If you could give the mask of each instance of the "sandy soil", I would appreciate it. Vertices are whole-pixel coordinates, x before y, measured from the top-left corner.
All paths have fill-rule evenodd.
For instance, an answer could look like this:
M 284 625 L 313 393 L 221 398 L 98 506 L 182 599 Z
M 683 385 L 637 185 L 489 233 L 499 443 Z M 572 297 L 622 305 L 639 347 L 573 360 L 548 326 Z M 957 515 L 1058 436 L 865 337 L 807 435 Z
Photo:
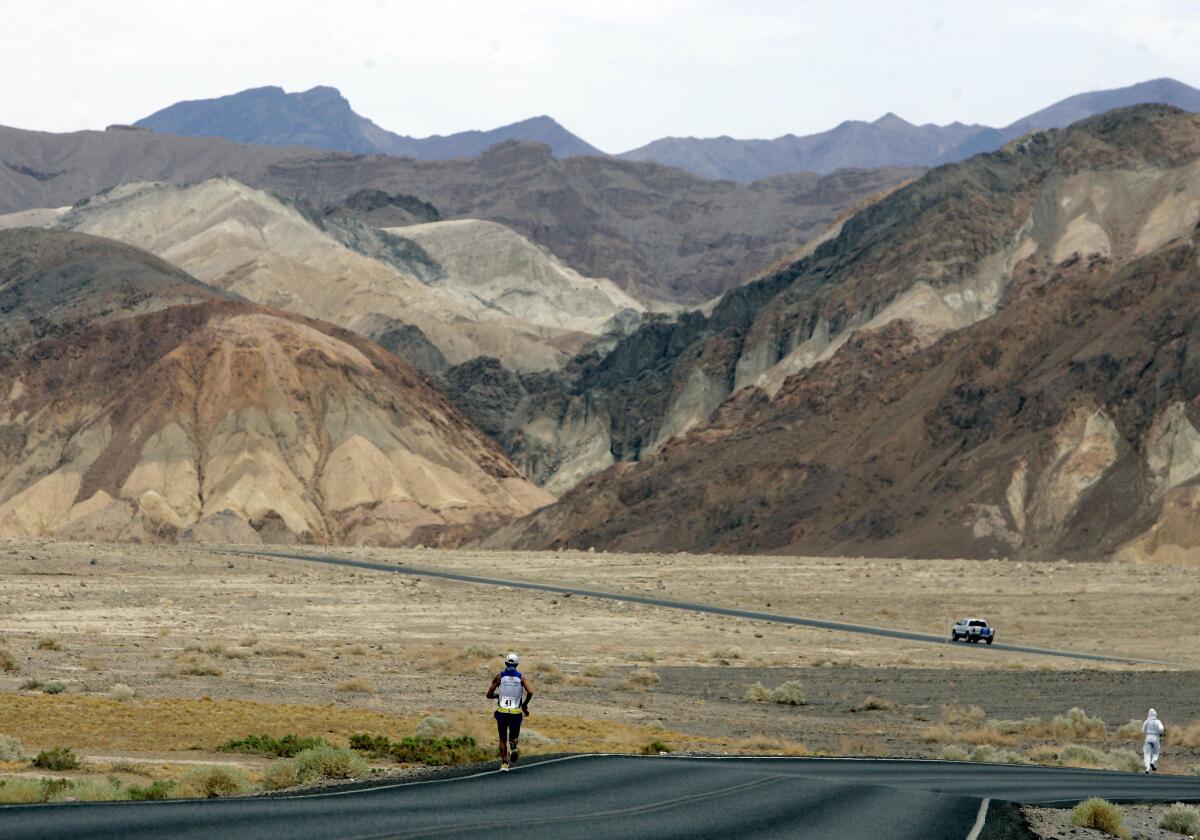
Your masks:
M 1153 702 L 1169 723 L 1200 718 L 1191 666 L 1197 657 L 1186 635 L 1159 633 L 1157 627 L 1188 625 L 1200 581 L 1185 568 L 1109 564 L 1018 564 L 935 561 L 430 551 L 337 550 L 337 554 L 497 576 L 541 580 L 942 633 L 960 613 L 990 617 L 1004 641 L 1157 657 L 1180 664 L 1180 670 L 1091 664 L 957 645 L 929 645 L 609 602 L 218 553 L 208 548 L 0 541 L 0 636 L 20 670 L 0 675 L 0 690 L 50 702 L 33 683 L 63 682 L 65 697 L 105 695 L 118 682 L 133 689 L 139 702 L 177 698 L 300 704 L 391 715 L 414 722 L 425 713 L 473 721 L 485 732 L 490 704 L 481 695 L 503 649 L 517 649 L 538 688 L 534 720 L 592 720 L 630 726 L 630 739 L 663 727 L 691 748 L 795 747 L 833 753 L 938 755 L 945 743 L 926 734 L 948 704 L 978 705 L 995 718 L 1047 717 L 1080 705 L 1116 726 L 1140 715 Z M 746 690 L 757 681 L 770 688 L 788 681 L 800 682 L 808 704 L 795 707 L 746 701 Z M 1187 772 L 1200 753 L 1169 744 L 1163 768 Z M 197 665 L 214 664 L 221 674 L 187 675 Z M 880 698 L 883 708 L 861 710 L 868 697 Z M 1155 603 L 1156 623 L 1143 617 L 1147 602 Z M 1105 749 L 1134 749 L 1113 739 Z
M 1023 809 L 1034 836 L 1048 840 L 1112 840 L 1110 835 L 1095 829 L 1081 828 L 1071 825 L 1071 811 L 1067 809 L 1035 808 L 1028 807 Z M 1179 840 L 1188 836 L 1158 828 L 1158 824 L 1169 805 L 1158 804 L 1154 805 L 1126 805 L 1120 806 L 1125 826 L 1131 831 L 1132 836 L 1138 840 Z

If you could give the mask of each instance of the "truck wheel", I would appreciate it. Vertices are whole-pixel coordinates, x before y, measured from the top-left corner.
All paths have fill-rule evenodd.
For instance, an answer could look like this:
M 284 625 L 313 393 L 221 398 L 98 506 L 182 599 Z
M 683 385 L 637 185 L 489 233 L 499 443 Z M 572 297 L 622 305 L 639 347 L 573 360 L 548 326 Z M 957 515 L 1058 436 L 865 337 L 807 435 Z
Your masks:
M 991 645 L 993 641 L 993 637 L 989 637 L 985 640 L 987 645 Z

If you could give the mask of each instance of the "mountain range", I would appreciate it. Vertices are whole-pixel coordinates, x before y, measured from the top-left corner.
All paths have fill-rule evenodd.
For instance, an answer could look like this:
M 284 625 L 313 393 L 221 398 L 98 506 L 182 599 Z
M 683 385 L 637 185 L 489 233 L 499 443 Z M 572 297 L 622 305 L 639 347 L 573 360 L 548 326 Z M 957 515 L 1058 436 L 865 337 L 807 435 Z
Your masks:
M 283 146 L 296 145 L 354 153 L 377 153 L 431 160 L 477 156 L 493 145 L 515 139 L 547 144 L 555 157 L 603 154 L 545 115 L 486 131 L 471 130 L 444 136 L 416 138 L 390 132 L 354 112 L 342 94 L 334 87 L 318 86 L 303 92 L 287 93 L 281 88 L 267 85 L 212 99 L 179 102 L 137 121 L 134 125 L 163 133 L 191 136 L 219 136 L 236 142 Z
M 794 252 L 857 201 L 891 188 L 920 173 L 912 169 L 852 170 L 827 175 L 791 174 L 748 185 L 710 181 L 667 166 L 602 157 L 554 158 L 546 145 L 508 140 L 477 158 L 421 162 L 405 158 L 233 143 L 220 138 L 178 136 L 127 128 L 55 134 L 0 127 L 0 213 L 69 206 L 120 184 L 152 181 L 186 186 L 225 175 L 253 188 L 304 200 L 318 212 L 328 207 L 386 226 L 429 220 L 479 219 L 505 225 L 543 248 L 584 277 L 607 278 L 642 302 L 700 303 L 754 277 Z
M 1161 106 L 1136 106 L 1012 142 L 1001 150 L 937 169 L 857 213 L 811 255 L 725 296 L 712 313 L 668 326 L 645 325 L 622 342 L 635 346 L 657 330 L 661 353 L 636 377 L 667 392 L 657 415 L 689 419 L 634 462 L 618 463 L 578 483 L 558 502 L 496 532 L 485 544 L 528 547 L 593 547 L 634 551 L 764 552 L 958 557 L 1172 556 L 1200 545 L 1195 513 L 1200 502 L 1200 418 L 1195 408 L 1200 376 L 1191 342 L 1200 340 L 1200 116 Z
M 650 161 L 678 167 L 703 177 L 748 182 L 788 172 L 830 173 L 840 168 L 930 167 L 1000 148 L 1005 143 L 1031 131 L 1058 127 L 1116 108 L 1145 103 L 1167 104 L 1192 112 L 1200 111 L 1200 91 L 1173 79 L 1162 78 L 1115 89 L 1077 94 L 999 128 L 976 124 L 914 125 L 891 112 L 872 122 L 848 120 L 827 131 L 801 136 L 789 134 L 773 139 L 666 137 L 616 155 L 625 160 Z M 416 139 L 388 132 L 353 111 L 348 101 L 335 88 L 322 86 L 291 94 L 277 87 L 255 88 L 219 98 L 176 103 L 139 121 L 135 125 L 166 133 L 194 136 L 217 136 L 243 143 L 297 145 L 355 153 L 379 153 L 431 160 L 478 156 L 493 145 L 509 140 L 524 140 L 547 144 L 556 158 L 605 154 L 544 115 L 487 131 L 471 131 Z

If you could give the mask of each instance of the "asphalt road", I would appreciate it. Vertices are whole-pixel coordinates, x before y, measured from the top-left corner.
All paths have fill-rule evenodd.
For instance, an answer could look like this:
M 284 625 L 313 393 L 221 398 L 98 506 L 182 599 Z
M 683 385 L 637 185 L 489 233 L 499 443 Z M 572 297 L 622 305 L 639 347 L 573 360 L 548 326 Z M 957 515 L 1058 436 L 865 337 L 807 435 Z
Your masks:
M 1003 800 L 1045 805 L 1072 804 L 1095 794 L 1116 801 L 1200 801 L 1200 778 L 1138 775 L 1062 768 L 1023 767 L 899 760 L 578 756 L 521 765 L 505 775 L 491 770 L 450 779 L 270 798 L 134 803 L 91 803 L 0 807 L 0 837 L 10 840 L 53 838 L 218 838 L 265 839 L 465 837 L 496 836 L 591 838 L 599 837 L 710 838 L 786 837 L 816 840 L 989 840 Z
M 574 587 L 526 581 L 485 577 L 441 570 L 357 560 L 339 557 L 268 551 L 230 551 L 231 554 L 297 560 L 414 576 L 438 578 L 479 585 L 498 586 L 641 604 L 658 607 L 824 629 L 843 632 L 865 634 L 940 645 L 950 644 L 947 636 L 833 621 L 678 601 L 647 596 L 582 589 Z M 972 648 L 1001 652 L 1016 652 L 1091 661 L 1137 663 L 1164 665 L 1171 664 L 1156 660 L 999 643 L 990 645 L 972 644 Z

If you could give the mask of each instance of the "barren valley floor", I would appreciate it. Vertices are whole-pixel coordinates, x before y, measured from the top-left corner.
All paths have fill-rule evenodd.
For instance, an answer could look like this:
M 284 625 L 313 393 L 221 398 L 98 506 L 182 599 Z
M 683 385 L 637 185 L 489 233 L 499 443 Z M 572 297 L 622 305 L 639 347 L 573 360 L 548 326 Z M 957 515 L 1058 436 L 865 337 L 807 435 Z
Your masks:
M 1192 623 L 1200 581 L 1187 566 L 1098 563 L 1021 563 L 822 558 L 354 549 L 298 550 L 514 579 L 532 580 L 944 634 L 957 616 L 981 615 L 992 621 L 1005 642 L 1159 659 L 1171 666 L 1084 663 L 962 645 L 925 644 L 590 599 L 230 554 L 218 548 L 0 541 L 0 637 L 17 670 L 0 674 L 0 733 L 18 737 L 30 751 L 65 744 L 100 761 L 231 761 L 254 767 L 255 760 L 211 754 L 221 742 L 253 733 L 320 735 L 338 743 L 357 730 L 409 736 L 423 716 L 436 716 L 490 746 L 493 731 L 484 689 L 504 650 L 517 649 L 537 689 L 526 747 L 534 751 L 676 749 L 939 757 L 949 748 L 1008 751 L 1023 760 L 1123 766 L 1140 744 L 1116 729 L 1155 705 L 1172 728 L 1163 770 L 1190 773 L 1200 758 L 1199 696 L 1194 689 L 1198 661 L 1191 638 L 1160 629 Z M 1074 706 L 1109 726 L 1053 719 Z M 110 698 L 117 683 L 131 688 L 134 699 Z M 1070 744 L 1091 749 L 1062 758 Z

